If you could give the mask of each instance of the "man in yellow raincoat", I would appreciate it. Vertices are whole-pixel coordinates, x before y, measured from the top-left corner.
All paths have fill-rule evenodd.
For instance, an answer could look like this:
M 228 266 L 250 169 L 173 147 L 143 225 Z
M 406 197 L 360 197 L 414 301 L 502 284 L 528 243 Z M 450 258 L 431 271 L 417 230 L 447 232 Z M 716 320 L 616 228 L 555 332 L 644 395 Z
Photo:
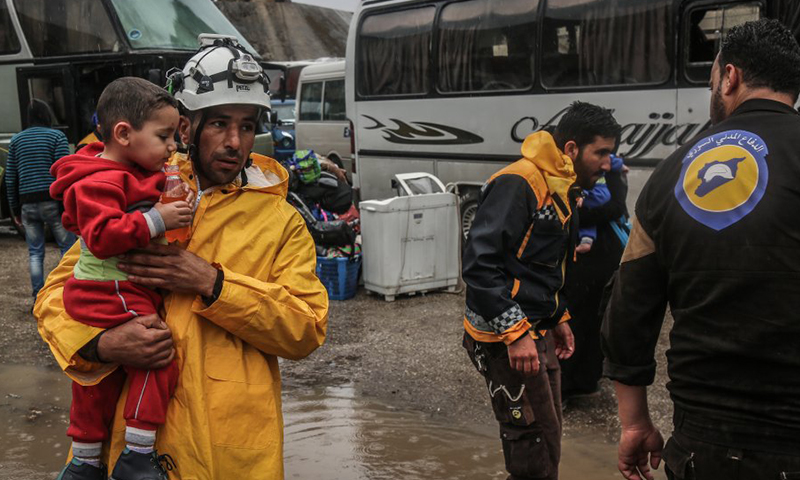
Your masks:
M 118 266 L 136 283 L 164 289 L 165 321 L 155 316 L 138 317 L 118 327 L 104 331 L 72 320 L 65 314 L 61 292 L 79 256 L 79 246 L 73 247 L 49 278 L 34 307 L 40 333 L 67 374 L 76 381 L 91 386 L 123 364 L 144 368 L 161 368 L 176 358 L 181 376 L 168 409 L 166 423 L 157 434 L 156 450 L 170 454 L 173 463 L 152 454 L 156 478 L 209 480 L 230 478 L 253 479 L 283 479 L 283 429 L 278 358 L 301 359 L 323 344 L 327 325 L 328 294 L 315 275 L 315 249 L 302 217 L 286 202 L 287 172 L 272 159 L 251 153 L 259 114 L 270 105 L 263 71 L 232 38 L 201 38 L 202 47 L 181 72 L 170 74 L 170 86 L 183 108 L 179 130 L 184 143 L 189 144 L 189 156 L 177 152 L 171 160 L 179 165 L 183 179 L 197 192 L 190 240 L 183 246 L 152 245 L 144 252 L 127 255 Z M 115 414 L 105 458 L 117 459 L 125 446 L 121 403 Z M 114 471 L 112 478 L 129 479 Z

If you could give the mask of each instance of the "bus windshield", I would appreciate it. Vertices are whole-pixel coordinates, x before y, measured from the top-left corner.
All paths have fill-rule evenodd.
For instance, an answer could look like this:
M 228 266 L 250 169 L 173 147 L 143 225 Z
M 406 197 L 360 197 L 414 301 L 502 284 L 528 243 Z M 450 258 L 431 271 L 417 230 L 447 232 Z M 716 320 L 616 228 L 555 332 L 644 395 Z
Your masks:
M 197 38 L 200 33 L 210 33 L 240 36 L 235 28 L 211 1 L 203 0 L 139 0 L 135 1 L 125 0 L 111 0 L 121 23 L 124 32 L 133 49 L 171 49 L 196 50 L 199 44 Z M 252 53 L 258 54 L 244 38 L 239 38 L 242 45 Z

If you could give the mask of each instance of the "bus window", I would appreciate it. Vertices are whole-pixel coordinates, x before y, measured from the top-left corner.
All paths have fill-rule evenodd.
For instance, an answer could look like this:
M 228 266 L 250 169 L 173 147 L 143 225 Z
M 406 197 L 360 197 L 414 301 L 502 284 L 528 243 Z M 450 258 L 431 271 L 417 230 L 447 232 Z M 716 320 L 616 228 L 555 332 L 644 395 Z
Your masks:
M 192 0 L 111 0 L 130 44 L 135 49 L 156 48 L 184 49 L 193 51 L 197 49 L 197 36 L 202 33 L 213 33 L 237 36 L 244 47 L 252 53 L 256 53 L 251 45 L 239 35 L 235 28 L 212 2 Z
M 39 57 L 56 56 L 81 53 L 118 51 L 119 47 L 116 34 L 102 2 L 94 0 L 14 0 L 15 8 L 24 34 L 33 55 Z
M 524 0 L 472 0 L 448 4 L 442 9 L 439 20 L 438 67 L 438 90 L 444 93 L 507 90 L 527 90 L 533 86 L 533 64 L 537 26 L 537 11 L 538 1 Z
M 40 77 L 33 77 L 28 79 L 29 89 L 31 97 L 41 100 L 48 104 L 53 115 L 53 127 L 64 130 L 68 129 L 67 112 L 67 107 L 65 99 L 65 89 L 63 79 L 56 75 L 44 75 Z M 27 119 L 25 119 L 26 124 L 27 126 Z
M 357 74 L 358 92 L 364 96 L 386 96 L 416 94 L 426 94 L 429 89 L 428 84 L 432 27 L 435 11 L 435 7 L 423 7 L 367 16 L 361 25 L 357 45 L 358 62 L 361 67 Z
M 684 24 L 683 28 L 685 48 L 685 73 L 687 80 L 693 83 L 707 84 L 712 66 L 721 44 L 731 27 L 760 18 L 760 5 L 751 3 L 728 6 L 714 6 L 710 8 L 700 8 L 692 10 L 684 18 Z
M 345 99 L 344 80 L 337 80 L 333 81 L 325 81 L 323 120 L 328 121 L 342 121 L 346 119 L 345 108 Z
M 631 2 L 616 0 L 549 0 L 547 4 L 543 25 L 542 38 L 541 78 L 544 88 L 587 87 L 622 85 L 651 85 L 664 83 L 670 78 L 673 31 L 672 0 L 654 0 Z
M 13 25 L 11 19 L 7 5 L 5 2 L 0 2 L 0 55 L 12 54 L 20 51 L 21 46 Z
M 299 120 L 304 121 L 317 121 L 321 120 L 322 92 L 323 82 L 315 82 L 311 83 L 304 83 L 301 88 L 299 112 Z

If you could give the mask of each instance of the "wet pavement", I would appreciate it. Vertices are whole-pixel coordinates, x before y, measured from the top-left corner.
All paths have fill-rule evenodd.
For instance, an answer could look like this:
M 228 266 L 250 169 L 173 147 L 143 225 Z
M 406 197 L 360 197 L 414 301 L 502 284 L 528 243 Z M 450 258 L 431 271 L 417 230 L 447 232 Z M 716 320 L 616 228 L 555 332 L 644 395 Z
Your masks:
M 287 385 L 283 395 L 285 418 L 285 459 L 287 479 L 321 478 L 326 480 L 435 479 L 505 479 L 502 451 L 494 427 L 477 428 L 365 398 L 352 385 L 307 387 Z M 62 373 L 50 367 L 0 366 L 0 414 L 2 429 L 0 436 L 0 478 L 23 480 L 53 479 L 64 462 L 70 440 L 65 435 L 68 420 L 69 382 Z M 621 478 L 615 468 L 616 447 L 595 433 L 564 438 L 561 477 L 566 480 L 576 479 L 610 480 Z

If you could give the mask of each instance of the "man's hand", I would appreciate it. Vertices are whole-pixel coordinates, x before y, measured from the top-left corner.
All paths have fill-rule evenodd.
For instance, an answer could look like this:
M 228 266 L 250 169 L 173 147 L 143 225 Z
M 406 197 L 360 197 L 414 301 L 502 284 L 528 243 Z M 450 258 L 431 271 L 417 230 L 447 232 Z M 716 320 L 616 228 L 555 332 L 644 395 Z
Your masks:
M 575 343 L 573 334 L 569 325 L 566 321 L 557 325 L 553 330 L 555 345 L 555 353 L 560 360 L 564 360 L 570 358 L 573 354 L 575 350 Z
M 664 445 L 664 441 L 659 431 L 650 423 L 649 425 L 623 428 L 620 439 L 618 450 L 618 467 L 623 476 L 629 480 L 654 480 L 650 468 L 657 469 L 661 460 L 661 455 Z
M 100 336 L 97 346 L 98 357 L 103 361 L 143 369 L 156 369 L 166 367 L 175 357 L 171 332 L 165 323 L 157 315 L 153 314 L 136 318 L 108 330 Z
M 217 269 L 204 260 L 190 252 L 176 246 L 163 245 L 151 243 L 148 247 L 135 253 L 129 253 L 121 256 L 121 260 L 118 265 L 119 269 L 128 274 L 128 280 L 141 285 L 166 289 L 172 291 L 192 293 L 205 296 L 212 296 L 217 273 Z
M 22 221 L 21 216 L 16 216 L 17 215 L 13 216 L 14 223 L 19 227 L 23 226 L 22 225 Z
M 508 349 L 510 364 L 512 368 L 527 376 L 533 376 L 538 373 L 540 366 L 537 349 L 535 342 L 528 332 L 527 332 L 509 346 L 508 344 Z

